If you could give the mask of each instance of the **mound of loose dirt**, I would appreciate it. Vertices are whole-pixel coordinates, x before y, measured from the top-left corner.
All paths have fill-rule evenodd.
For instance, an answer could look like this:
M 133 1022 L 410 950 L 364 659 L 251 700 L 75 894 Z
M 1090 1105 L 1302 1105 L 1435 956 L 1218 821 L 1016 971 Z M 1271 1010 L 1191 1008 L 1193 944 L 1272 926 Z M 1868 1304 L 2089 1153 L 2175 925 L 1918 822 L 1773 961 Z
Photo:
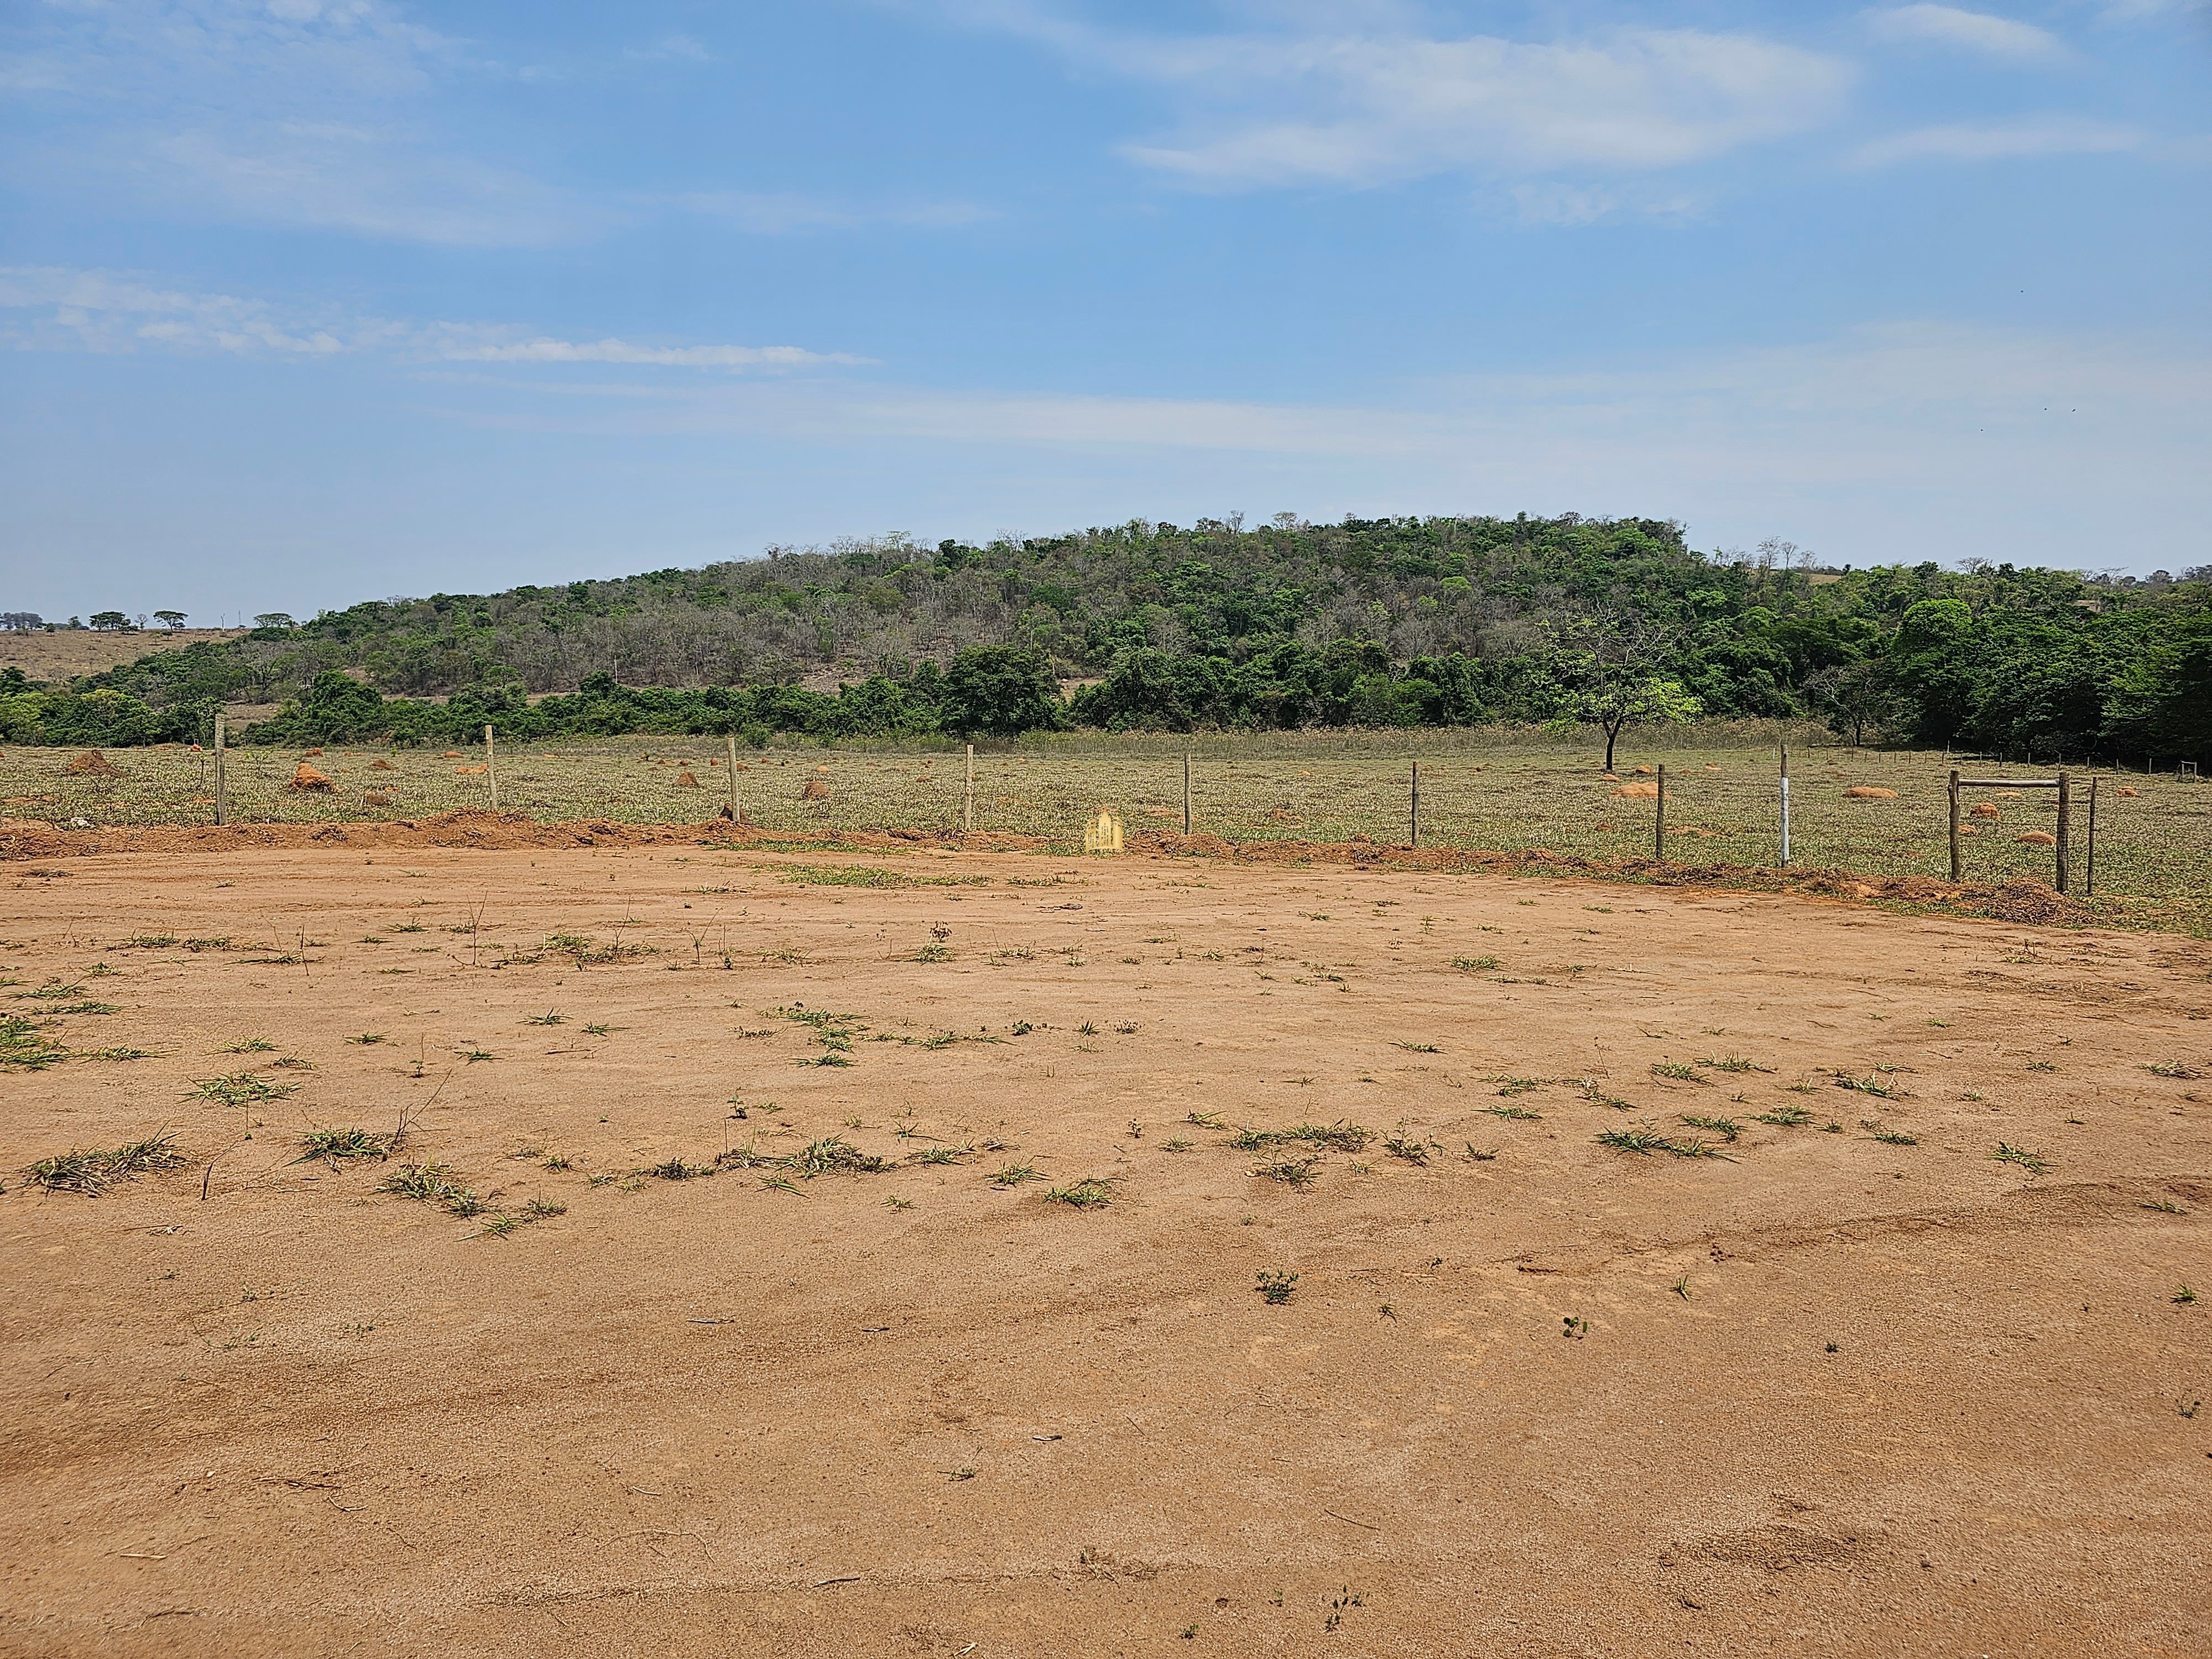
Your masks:
M 681 788 L 697 788 L 701 786 L 694 773 L 688 769 L 680 772 L 672 787 Z
M 295 792 L 331 793 L 335 787 L 331 778 L 303 759 L 297 765 L 295 774 L 286 785 L 289 789 Z
M 395 771 L 398 769 L 393 763 L 387 759 L 380 757 L 371 763 L 369 769 L 388 772 Z
M 1860 785 L 1848 787 L 1843 792 L 1844 798 L 1860 799 L 1893 799 L 1898 798 L 1898 791 L 1881 787 Z
M 809 776 L 800 793 L 801 799 L 811 800 L 824 799 L 830 796 L 830 790 L 826 782 L 820 776 Z
M 1660 793 L 1659 785 L 1656 781 L 1634 781 L 1626 783 L 1609 793 L 1615 798 L 1637 799 L 1657 799 Z
M 66 763 L 64 769 L 70 775 L 106 778 L 118 778 L 123 773 L 106 758 L 100 751 L 95 750 L 82 753 Z

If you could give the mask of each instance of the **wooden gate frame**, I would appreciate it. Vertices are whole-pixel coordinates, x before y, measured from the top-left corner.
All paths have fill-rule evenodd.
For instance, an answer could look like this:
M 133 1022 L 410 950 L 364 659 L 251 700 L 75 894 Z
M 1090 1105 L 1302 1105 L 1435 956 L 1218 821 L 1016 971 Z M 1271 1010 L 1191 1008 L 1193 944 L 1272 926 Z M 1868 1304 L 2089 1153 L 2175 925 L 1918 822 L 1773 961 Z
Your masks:
M 1954 883 L 1962 880 L 1960 836 L 1960 792 L 1966 789 L 2050 789 L 2057 791 L 2057 819 L 2055 849 L 2055 888 L 2062 895 L 2069 890 L 2071 814 L 2071 774 L 2063 769 L 2055 777 L 2045 779 L 1964 779 L 1957 769 L 1950 771 L 1948 789 L 1950 878 Z M 2090 780 L 2089 801 L 2088 891 L 2094 892 L 2095 808 L 2098 781 L 2094 774 Z

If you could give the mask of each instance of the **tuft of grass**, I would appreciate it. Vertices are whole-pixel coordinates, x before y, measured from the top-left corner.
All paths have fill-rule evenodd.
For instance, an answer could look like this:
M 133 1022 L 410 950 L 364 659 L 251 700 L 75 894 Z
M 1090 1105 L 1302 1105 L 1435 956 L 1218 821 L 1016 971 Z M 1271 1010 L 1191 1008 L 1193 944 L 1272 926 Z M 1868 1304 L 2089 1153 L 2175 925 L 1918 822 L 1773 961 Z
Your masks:
M 323 1158 L 336 1165 L 352 1159 L 371 1158 L 380 1159 L 386 1158 L 388 1151 L 385 1137 L 356 1127 L 312 1127 L 300 1137 L 303 1153 L 294 1162 L 306 1162 Z
M 679 1154 L 673 1156 L 661 1164 L 638 1170 L 634 1173 L 672 1182 L 678 1182 L 712 1175 L 716 1172 L 712 1166 L 694 1166 L 686 1164 Z
M 256 1053 L 275 1052 L 278 1046 L 263 1037 L 240 1038 L 222 1046 L 217 1052 L 233 1054 Z
M 1104 1207 L 1113 1200 L 1112 1177 L 1088 1177 L 1066 1186 L 1048 1188 L 1042 1195 L 1045 1201 L 1058 1203 L 1080 1209 Z
M 1800 1106 L 1785 1104 L 1776 1108 L 1772 1112 L 1759 1115 L 1756 1121 L 1779 1127 L 1801 1127 L 1811 1121 L 1812 1115 L 1809 1109 Z
M 1303 1158 L 1286 1158 L 1255 1167 L 1250 1172 L 1255 1177 L 1270 1180 L 1299 1189 L 1309 1188 L 1315 1183 L 1320 1159 L 1315 1156 Z
M 1863 1079 L 1853 1077 L 1847 1073 L 1837 1073 L 1833 1080 L 1836 1087 L 1866 1093 L 1880 1098 L 1893 1099 L 1899 1097 L 1903 1092 L 1878 1073 L 1871 1073 Z
M 1255 1288 L 1264 1302 L 1270 1305 L 1279 1306 L 1286 1304 L 1291 1299 L 1299 1279 L 1298 1273 L 1270 1268 L 1260 1270 L 1256 1275 Z
M 893 1167 L 890 1161 L 879 1156 L 865 1153 L 839 1135 L 832 1135 L 809 1142 L 805 1147 L 779 1160 L 782 1168 L 805 1180 L 835 1173 L 881 1173 Z
M 988 1178 L 994 1184 L 1002 1188 L 1012 1188 L 1025 1182 L 1043 1178 L 1032 1164 L 1004 1164 Z
M 297 1082 L 280 1081 L 261 1073 L 243 1072 L 216 1078 L 195 1080 L 194 1096 L 235 1107 L 283 1099 L 296 1093 L 301 1085 Z
M 383 1043 L 387 1040 L 385 1033 L 364 1033 L 343 1039 L 348 1043 L 361 1046 L 373 1046 Z
M 1774 1068 L 1742 1056 L 1730 1054 L 1705 1058 L 1697 1062 L 1699 1066 L 1714 1070 L 1729 1073 L 1771 1073 Z
M 1666 1150 L 1671 1145 L 1668 1138 L 1656 1130 L 1646 1127 L 1602 1130 L 1595 1138 L 1596 1143 L 1617 1150 L 1647 1155 L 1655 1151 Z
M 2147 1063 L 2142 1068 L 2152 1074 L 2164 1078 L 2183 1080 L 2195 1080 L 2202 1078 L 2203 1074 L 2202 1071 L 2179 1060 L 2166 1062 Z
M 1479 1109 L 1486 1114 L 1516 1121 L 1541 1121 L 1542 1114 L 1532 1109 L 1514 1105 L 1496 1105 Z
M 1879 1142 L 1888 1145 L 1910 1146 L 1918 1145 L 1917 1138 L 1907 1133 L 1884 1127 L 1879 1127 L 1870 1130 L 1870 1137 Z
M 68 1050 L 53 1042 L 35 1021 L 15 1017 L 0 1018 L 0 1065 L 40 1072 L 70 1057 Z
M 24 1172 L 28 1183 L 50 1192 L 72 1192 L 95 1197 L 117 1181 L 134 1179 L 143 1173 L 178 1168 L 189 1161 L 166 1133 L 109 1151 L 75 1150 L 31 1164 Z
M 1680 1062 L 1662 1061 L 1653 1063 L 1650 1069 L 1654 1077 L 1703 1085 L 1708 1083 L 1692 1065 Z
M 1395 1132 L 1384 1136 L 1382 1141 L 1383 1148 L 1394 1156 L 1413 1164 L 1425 1166 L 1429 1163 L 1430 1148 L 1418 1138 L 1407 1135 L 1405 1122 L 1401 1120 Z
M 1537 1078 L 1500 1075 L 1486 1079 L 1499 1085 L 1496 1093 L 1502 1097 L 1510 1097 L 1532 1091 L 1544 1085 L 1549 1079 Z
M 2006 1142 L 2000 1141 L 1991 1157 L 1995 1160 L 2014 1164 L 2034 1174 L 2045 1173 L 2048 1167 L 2047 1162 L 2039 1155 Z
M 1604 1092 L 1595 1079 L 1584 1079 L 1579 1085 L 1583 1097 L 1586 1101 L 1619 1110 L 1632 1109 L 1632 1103 Z
M 1684 1114 L 1680 1115 L 1680 1121 L 1688 1126 L 1706 1129 L 1720 1134 L 1730 1144 L 1738 1139 L 1741 1131 L 1741 1124 L 1731 1118 Z
M 1452 965 L 1456 969 L 1467 972 L 1486 972 L 1498 970 L 1501 962 L 1496 956 L 1486 956 L 1453 958 Z
M 2169 1300 L 2178 1305 L 2192 1305 L 2198 1300 L 2197 1292 L 2185 1282 L 2178 1285 Z
M 2142 1203 L 2140 1207 L 2162 1213 L 2178 1215 L 2189 1213 L 2185 1208 L 2170 1199 L 2161 1199 Z
M 1195 1143 L 1187 1139 L 1178 1136 L 1171 1138 L 1162 1143 L 1162 1150 L 1170 1153 L 1179 1153 L 1191 1150 L 1194 1147 Z
M 556 1010 L 549 1009 L 544 1013 L 526 1017 L 525 1024 L 548 1027 L 559 1025 L 565 1023 L 565 1017 Z

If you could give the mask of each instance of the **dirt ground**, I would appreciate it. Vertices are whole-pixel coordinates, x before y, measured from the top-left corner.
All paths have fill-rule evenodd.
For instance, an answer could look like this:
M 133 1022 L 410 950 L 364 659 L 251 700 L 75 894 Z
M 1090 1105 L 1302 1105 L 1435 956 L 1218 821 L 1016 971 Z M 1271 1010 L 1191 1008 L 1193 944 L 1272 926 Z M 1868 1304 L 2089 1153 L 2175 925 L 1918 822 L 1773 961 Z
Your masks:
M 2211 1485 L 2212 1177 L 2212 956 L 2191 939 L 1887 914 L 1813 898 L 1610 887 L 1524 875 L 921 850 L 854 855 L 606 848 L 114 852 L 1 868 L 3 1003 L 68 1057 L 1 1071 L 0 1652 L 26 1655 L 584 1654 L 2201 1655 L 2212 1649 L 2203 1578 Z M 83 1194 L 40 1190 L 28 1165 L 169 1132 L 189 1162 Z M 298 1162 L 307 1129 L 404 1125 L 394 1157 Z M 1354 1124 L 1358 1137 L 1231 1145 L 1233 1130 Z M 431 1161 L 426 1200 L 379 1188 Z M 813 1173 L 846 1146 L 888 1167 Z M 1297 1275 L 1279 1305 L 1258 1293 L 1262 1273 Z

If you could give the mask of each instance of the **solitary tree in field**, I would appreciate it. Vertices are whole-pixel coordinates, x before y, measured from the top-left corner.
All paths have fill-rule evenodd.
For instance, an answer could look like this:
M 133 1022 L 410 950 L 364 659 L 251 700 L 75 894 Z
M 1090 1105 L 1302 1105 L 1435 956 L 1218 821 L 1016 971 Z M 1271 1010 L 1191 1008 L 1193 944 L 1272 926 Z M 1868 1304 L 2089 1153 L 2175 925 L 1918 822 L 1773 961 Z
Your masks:
M 289 630 L 299 625 L 289 613 L 272 612 L 258 614 L 254 619 L 254 627 L 258 629 Z
M 1854 747 L 1862 744 L 1868 726 L 1881 728 L 1895 718 L 1899 708 L 1887 665 L 1876 660 L 1864 660 L 1818 672 L 1806 679 L 1804 690 L 1815 707 L 1825 709 L 1839 726 L 1849 726 Z
M 155 617 L 170 629 L 180 629 L 187 619 L 187 613 L 173 610 L 160 610 L 153 613 Z
M 128 626 L 128 617 L 119 611 L 111 610 L 92 614 L 88 623 L 92 629 L 100 630 L 121 629 Z
M 1627 723 L 1642 720 L 1686 721 L 1702 712 L 1700 702 L 1669 672 L 1672 644 L 1662 630 L 1642 618 L 1611 609 L 1569 625 L 1557 636 L 1553 654 L 1554 676 L 1561 685 L 1563 712 L 1601 726 L 1606 737 L 1604 770 L 1613 770 L 1617 739 Z

